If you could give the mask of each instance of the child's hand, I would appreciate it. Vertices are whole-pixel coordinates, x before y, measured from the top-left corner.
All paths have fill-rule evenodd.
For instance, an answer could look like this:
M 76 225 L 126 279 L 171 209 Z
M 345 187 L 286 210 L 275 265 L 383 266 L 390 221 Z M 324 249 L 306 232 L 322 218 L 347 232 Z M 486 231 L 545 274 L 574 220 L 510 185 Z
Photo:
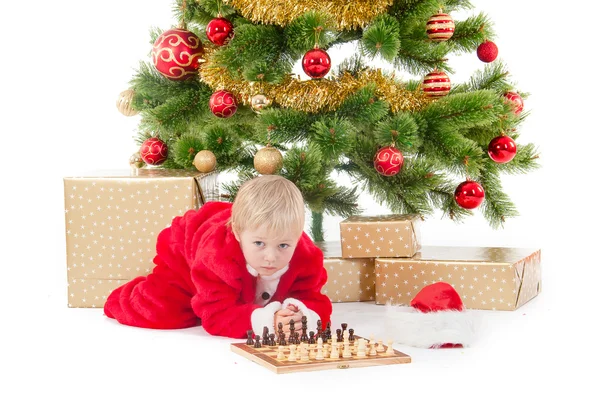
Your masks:
M 290 320 L 294 320 L 294 330 L 297 331 L 301 330 L 301 325 L 302 313 L 296 309 L 292 309 L 288 308 L 292 305 L 289 306 L 280 310 L 275 313 L 275 330 L 278 331 L 278 324 L 281 322 L 283 325 L 283 330 L 287 337 L 290 332 L 289 324 Z

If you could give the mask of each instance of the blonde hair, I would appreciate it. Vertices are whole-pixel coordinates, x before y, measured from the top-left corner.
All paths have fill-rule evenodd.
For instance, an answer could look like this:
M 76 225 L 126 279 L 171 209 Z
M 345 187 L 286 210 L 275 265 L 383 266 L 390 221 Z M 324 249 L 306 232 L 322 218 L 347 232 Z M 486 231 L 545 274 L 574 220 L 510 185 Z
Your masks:
M 265 224 L 270 235 L 280 235 L 286 232 L 292 231 L 300 237 L 304 228 L 305 214 L 304 201 L 301 193 L 294 183 L 279 175 L 262 175 L 243 183 L 235 198 L 232 208 L 232 215 L 229 223 L 237 234 L 248 229 L 254 230 Z

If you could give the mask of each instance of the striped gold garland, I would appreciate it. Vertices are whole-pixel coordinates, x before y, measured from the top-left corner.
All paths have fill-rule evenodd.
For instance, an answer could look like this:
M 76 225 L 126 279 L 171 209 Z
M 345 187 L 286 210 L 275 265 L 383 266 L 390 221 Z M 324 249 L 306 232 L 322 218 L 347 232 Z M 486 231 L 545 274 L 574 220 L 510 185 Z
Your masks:
M 388 7 L 392 4 L 394 0 L 357 0 L 351 1 L 343 0 L 230 0 L 224 0 L 225 3 L 233 7 L 245 17 L 255 23 L 276 24 L 284 27 L 299 16 L 310 10 L 320 11 L 330 15 L 336 20 L 338 30 L 348 30 L 365 27 L 369 23 L 377 16 L 386 12 Z

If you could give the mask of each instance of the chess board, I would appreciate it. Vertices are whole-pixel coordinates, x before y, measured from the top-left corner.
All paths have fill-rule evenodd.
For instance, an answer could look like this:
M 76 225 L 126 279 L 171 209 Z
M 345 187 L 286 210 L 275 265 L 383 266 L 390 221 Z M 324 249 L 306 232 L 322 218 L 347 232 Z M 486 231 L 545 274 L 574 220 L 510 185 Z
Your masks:
M 259 349 L 245 343 L 231 343 L 231 350 L 236 353 L 245 357 L 261 365 L 278 374 L 295 372 L 299 372 L 332 369 L 345 369 L 350 368 L 411 363 L 411 357 L 394 349 L 394 355 L 387 355 L 387 346 L 383 346 L 385 351 L 378 352 L 377 355 L 371 356 L 367 349 L 367 355 L 360 357 L 356 355 L 356 350 L 352 351 L 352 356 L 344 358 L 341 352 L 339 358 L 332 358 L 328 357 L 322 360 L 318 360 L 311 358 L 307 361 L 301 361 L 299 358 L 295 361 L 288 361 L 287 359 L 290 353 L 289 346 L 284 346 L 284 353 L 285 359 L 281 360 L 277 360 L 278 346 L 267 346 L 263 345 Z M 356 340 L 349 343 L 353 349 Z M 356 339 L 360 338 L 356 335 Z

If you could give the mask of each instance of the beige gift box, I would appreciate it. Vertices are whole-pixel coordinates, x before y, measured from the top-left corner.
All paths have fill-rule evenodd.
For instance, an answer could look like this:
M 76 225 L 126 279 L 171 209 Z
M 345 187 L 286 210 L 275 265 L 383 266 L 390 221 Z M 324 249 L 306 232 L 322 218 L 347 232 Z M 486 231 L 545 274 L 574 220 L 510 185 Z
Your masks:
M 327 283 L 322 289 L 322 293 L 328 296 L 332 303 L 343 302 L 375 301 L 375 266 L 373 258 L 355 258 L 353 259 L 341 258 L 341 247 L 339 241 L 316 242 L 316 244 L 324 253 L 324 265 L 327 271 L 328 277 Z
M 461 297 L 466 308 L 489 310 L 515 310 L 536 296 L 541 292 L 541 250 L 531 249 L 463 247 L 441 247 L 425 246 L 414 257 L 389 259 L 381 258 L 375 260 L 376 282 L 376 304 L 385 304 L 389 302 L 395 305 L 409 305 L 411 301 L 424 286 L 437 282 L 446 282 L 453 286 Z
M 420 216 L 413 214 L 392 214 L 376 216 L 352 216 L 340 222 L 340 228 L 342 248 L 342 257 L 346 258 L 377 257 L 412 257 L 420 248 L 420 226 L 421 220 Z
M 64 177 L 66 239 L 66 251 L 69 307 L 102 307 L 111 291 L 131 279 L 150 273 L 154 266 L 153 259 L 156 253 L 156 239 L 161 230 L 170 225 L 173 218 L 191 209 L 196 209 L 209 200 L 218 200 L 219 193 L 216 173 L 203 174 L 196 171 L 165 169 L 140 169 L 133 171 L 100 172 L 97 176 Z

